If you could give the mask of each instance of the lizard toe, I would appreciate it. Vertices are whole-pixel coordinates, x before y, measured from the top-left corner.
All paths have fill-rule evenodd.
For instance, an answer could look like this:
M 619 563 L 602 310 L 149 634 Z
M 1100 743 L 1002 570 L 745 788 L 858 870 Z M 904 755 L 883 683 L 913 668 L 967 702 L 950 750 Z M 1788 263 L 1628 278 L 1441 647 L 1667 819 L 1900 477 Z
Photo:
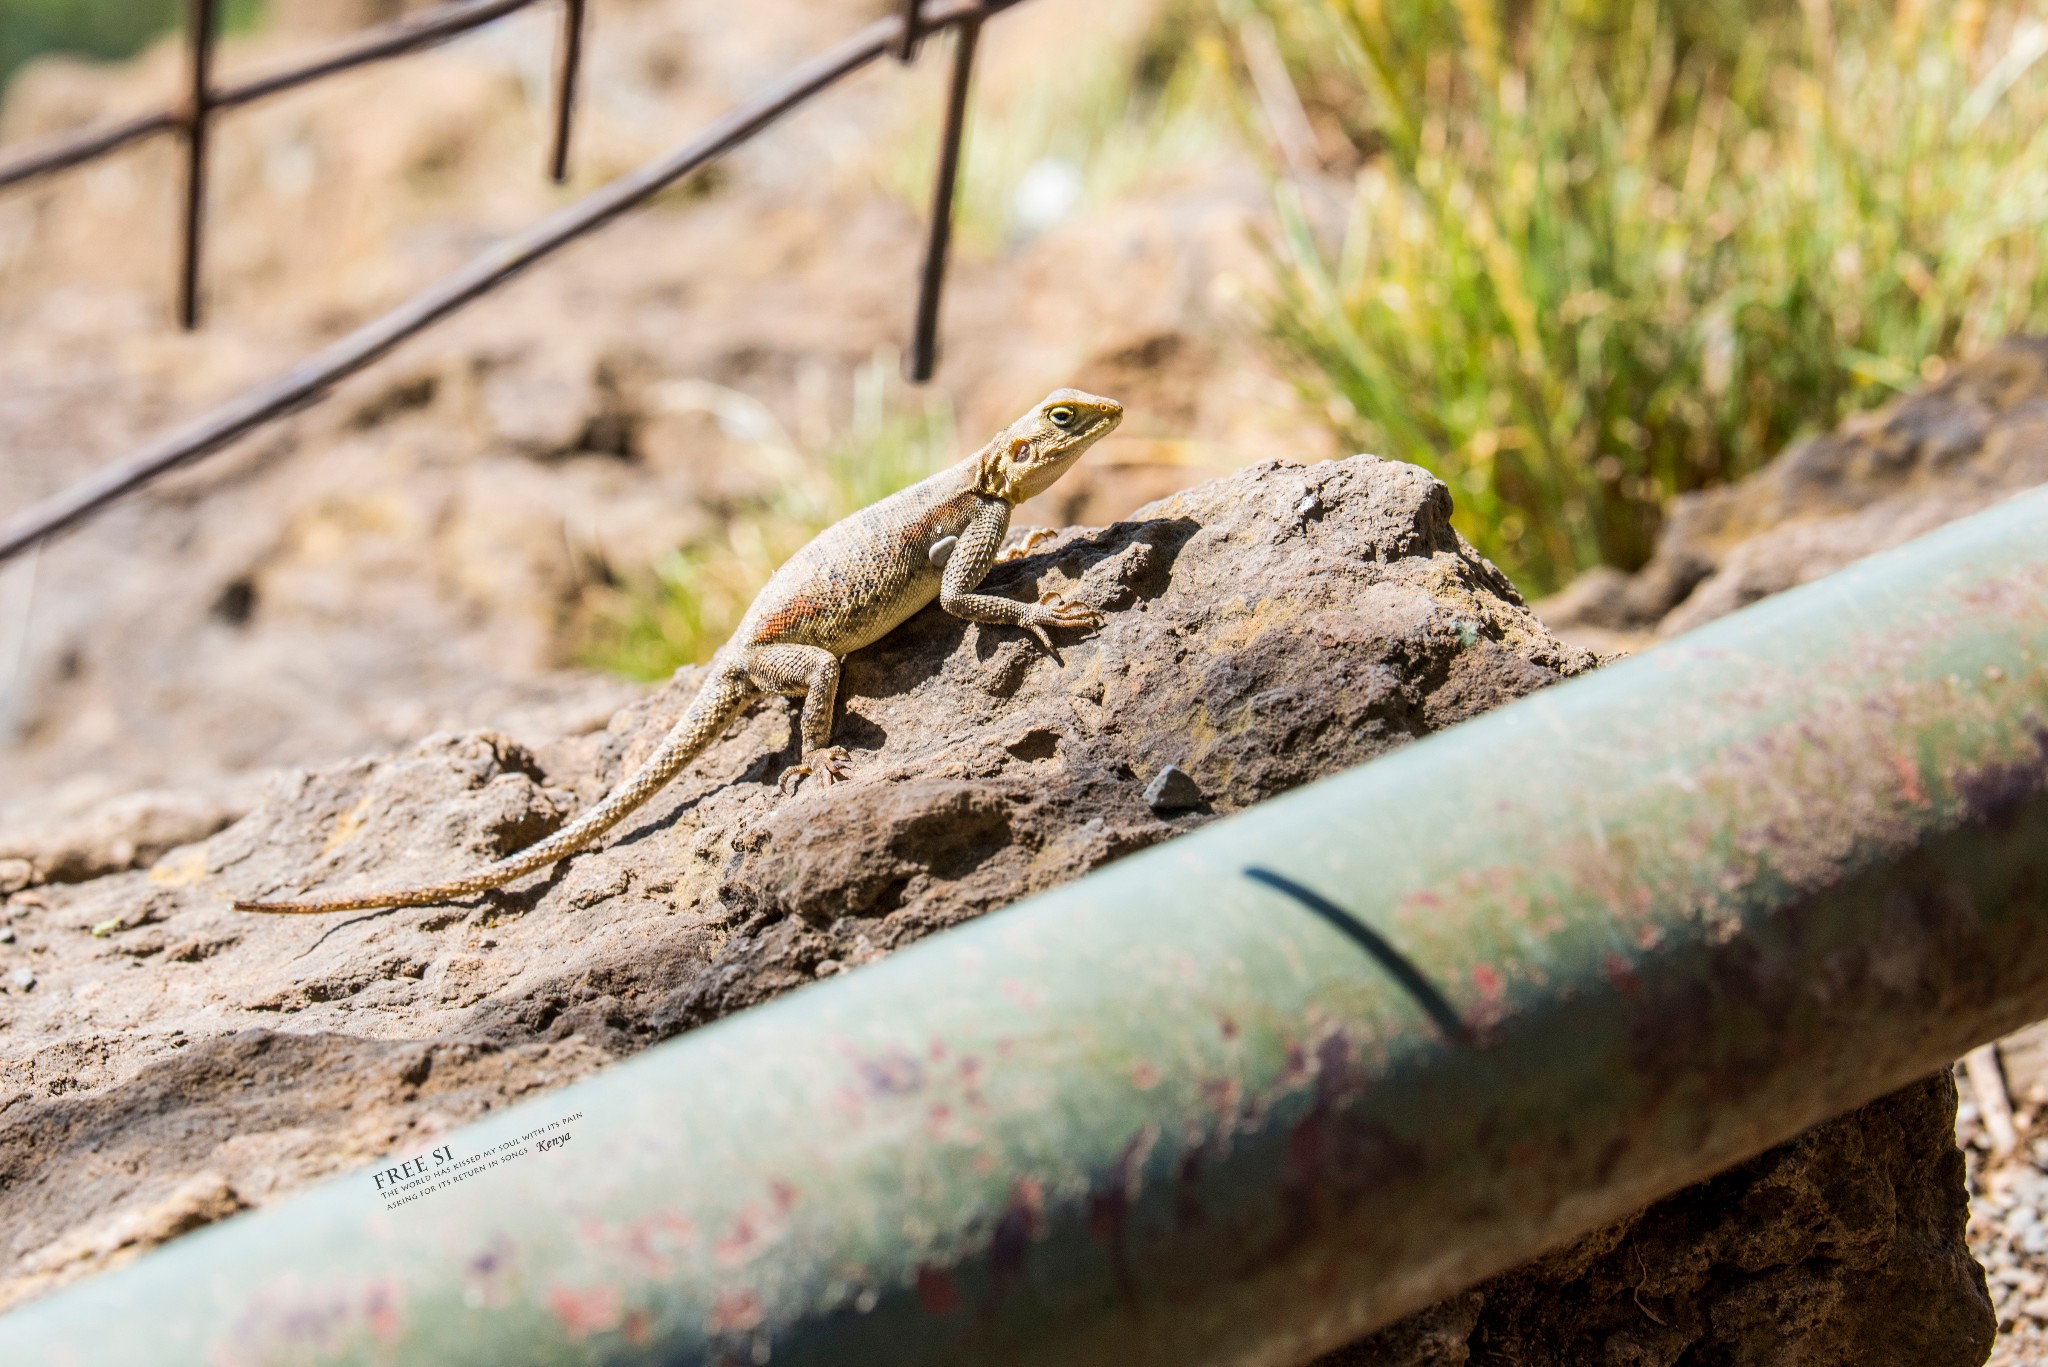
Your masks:
M 795 793 L 806 779 L 812 780 L 817 786 L 826 787 L 845 780 L 850 776 L 849 756 L 843 747 L 829 746 L 812 752 L 799 763 L 784 771 L 778 785 L 784 797 Z
M 1101 613 L 1089 605 L 1070 600 L 1058 593 L 1048 592 L 1040 595 L 1039 605 L 1042 610 L 1041 620 L 1047 625 L 1068 629 L 1100 627 L 1106 619 Z
M 1039 546 L 1057 538 L 1058 531 L 1048 528 L 1032 528 L 1016 543 L 1004 549 L 997 557 L 997 563 L 1005 563 L 1027 558 L 1032 555 Z

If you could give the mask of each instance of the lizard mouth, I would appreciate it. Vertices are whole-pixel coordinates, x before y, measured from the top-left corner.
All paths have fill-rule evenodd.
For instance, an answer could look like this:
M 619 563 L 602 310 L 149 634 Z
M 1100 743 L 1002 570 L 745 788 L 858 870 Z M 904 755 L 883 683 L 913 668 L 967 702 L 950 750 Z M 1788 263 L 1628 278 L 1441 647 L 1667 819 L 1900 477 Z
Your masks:
M 1077 435 L 1095 437 L 1105 434 L 1119 425 L 1124 415 L 1122 406 L 1111 406 L 1099 407 L 1088 414 L 1085 426 Z

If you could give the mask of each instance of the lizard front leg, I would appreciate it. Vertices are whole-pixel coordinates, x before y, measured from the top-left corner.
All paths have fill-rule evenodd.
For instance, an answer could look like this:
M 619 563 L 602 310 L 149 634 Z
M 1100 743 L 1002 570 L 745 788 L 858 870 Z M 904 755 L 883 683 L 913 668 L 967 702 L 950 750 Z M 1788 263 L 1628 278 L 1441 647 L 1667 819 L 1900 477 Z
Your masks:
M 804 698 L 799 724 L 801 747 L 800 762 L 784 772 L 780 785 L 785 794 L 793 791 L 805 777 L 814 777 L 825 787 L 847 778 L 848 755 L 843 747 L 829 744 L 841 666 L 840 658 L 820 647 L 790 642 L 754 647 L 746 656 L 745 665 L 750 679 L 763 691 Z
M 1036 604 L 975 592 L 996 562 L 1009 523 L 1011 507 L 1004 499 L 984 495 L 979 499 L 971 521 L 961 534 L 946 564 L 940 592 L 940 605 L 947 613 L 977 623 L 1018 626 L 1032 634 L 1048 651 L 1054 649 L 1046 628 L 1091 629 L 1101 626 L 1105 618 L 1092 607 L 1070 602 L 1056 593 L 1044 593 Z

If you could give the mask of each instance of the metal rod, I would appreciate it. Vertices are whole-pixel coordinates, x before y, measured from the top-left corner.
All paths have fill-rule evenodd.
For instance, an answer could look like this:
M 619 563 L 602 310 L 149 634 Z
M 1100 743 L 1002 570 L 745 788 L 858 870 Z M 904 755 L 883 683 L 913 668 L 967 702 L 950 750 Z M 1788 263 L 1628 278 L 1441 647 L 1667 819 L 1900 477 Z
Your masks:
M 216 106 L 227 107 L 243 105 L 351 69 L 436 45 L 525 8 L 541 0 L 465 0 L 417 12 L 387 24 L 366 29 L 300 65 L 226 86 L 216 94 Z
M 557 81 L 555 101 L 555 122 L 550 160 L 550 176 L 557 184 L 567 182 L 573 116 L 581 61 L 585 20 L 586 0 L 564 0 L 563 28 L 557 64 Z
M 925 32 L 921 9 L 922 0 L 904 0 L 901 18 L 902 27 L 894 52 L 898 60 L 906 64 L 914 61 Z
M 237 107 L 357 67 L 432 46 L 531 5 L 540 0 L 462 0 L 366 30 L 304 62 L 276 72 L 225 84 L 213 90 L 210 105 L 215 110 Z M 143 138 L 189 127 L 182 107 L 157 111 L 122 122 L 83 130 L 52 140 L 0 164 L 0 189 L 81 164 Z
M 157 134 L 179 130 L 185 126 L 183 118 L 175 111 L 162 110 L 118 123 L 97 126 L 40 143 L 14 159 L 0 164 L 0 189 L 83 164 L 132 143 Z
M 910 354 L 905 372 L 913 383 L 929 382 L 936 368 L 938 319 L 950 241 L 973 62 L 981 23 L 980 15 L 971 15 L 958 22 L 946 113 L 937 169 Z
M 1038 1367 L 1290 1367 L 1926 1074 L 2048 1009 L 2048 494 L 2041 490 L 1693 633 L 1116 864 L 1078 882 L 755 1009 L 257 1214 L 241 1217 L 0 1318 L 0 1361 L 141 1367 L 229 1363 L 774 1364 L 778 1367 L 1031 1363 Z
M 185 104 L 187 155 L 178 310 L 181 326 L 189 331 L 198 327 L 201 262 L 209 128 L 214 95 L 211 74 L 217 30 L 217 0 L 189 0 L 189 79 Z
M 747 140 L 788 111 L 884 53 L 899 34 L 898 18 L 882 18 L 762 91 L 670 153 L 613 182 L 502 245 L 388 313 L 356 330 L 285 374 L 242 395 L 129 460 L 93 476 L 21 512 L 0 527 L 0 562 L 74 523 L 126 493 L 299 407 L 425 328 L 523 271 L 526 267 L 657 194 L 660 190 Z M 936 8 L 926 21 L 935 28 L 1005 8 L 1022 0 L 950 0 Z

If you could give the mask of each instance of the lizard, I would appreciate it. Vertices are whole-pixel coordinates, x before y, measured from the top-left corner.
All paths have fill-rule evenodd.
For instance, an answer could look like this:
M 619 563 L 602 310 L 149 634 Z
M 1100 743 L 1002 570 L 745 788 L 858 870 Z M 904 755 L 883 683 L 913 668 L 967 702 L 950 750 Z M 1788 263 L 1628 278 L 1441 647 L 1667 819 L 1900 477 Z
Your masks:
M 843 657 L 879 640 L 932 602 L 967 622 L 1020 627 L 1052 652 L 1048 628 L 1093 630 L 1104 623 L 1099 611 L 1048 592 L 1033 604 L 976 591 L 999 557 L 1016 506 L 1051 486 L 1122 419 L 1123 407 L 1114 400 L 1065 387 L 1055 391 L 998 434 L 975 454 L 826 528 L 784 563 L 757 595 L 731 637 L 711 658 L 707 679 L 656 750 L 622 783 L 568 825 L 527 848 L 452 881 L 300 902 L 236 900 L 235 910 L 271 914 L 316 914 L 440 904 L 496 888 L 589 848 L 711 745 L 752 700 L 769 693 L 801 698 L 799 761 L 784 772 L 780 785 L 786 796 L 808 777 L 824 788 L 848 778 L 848 751 L 830 741 Z

